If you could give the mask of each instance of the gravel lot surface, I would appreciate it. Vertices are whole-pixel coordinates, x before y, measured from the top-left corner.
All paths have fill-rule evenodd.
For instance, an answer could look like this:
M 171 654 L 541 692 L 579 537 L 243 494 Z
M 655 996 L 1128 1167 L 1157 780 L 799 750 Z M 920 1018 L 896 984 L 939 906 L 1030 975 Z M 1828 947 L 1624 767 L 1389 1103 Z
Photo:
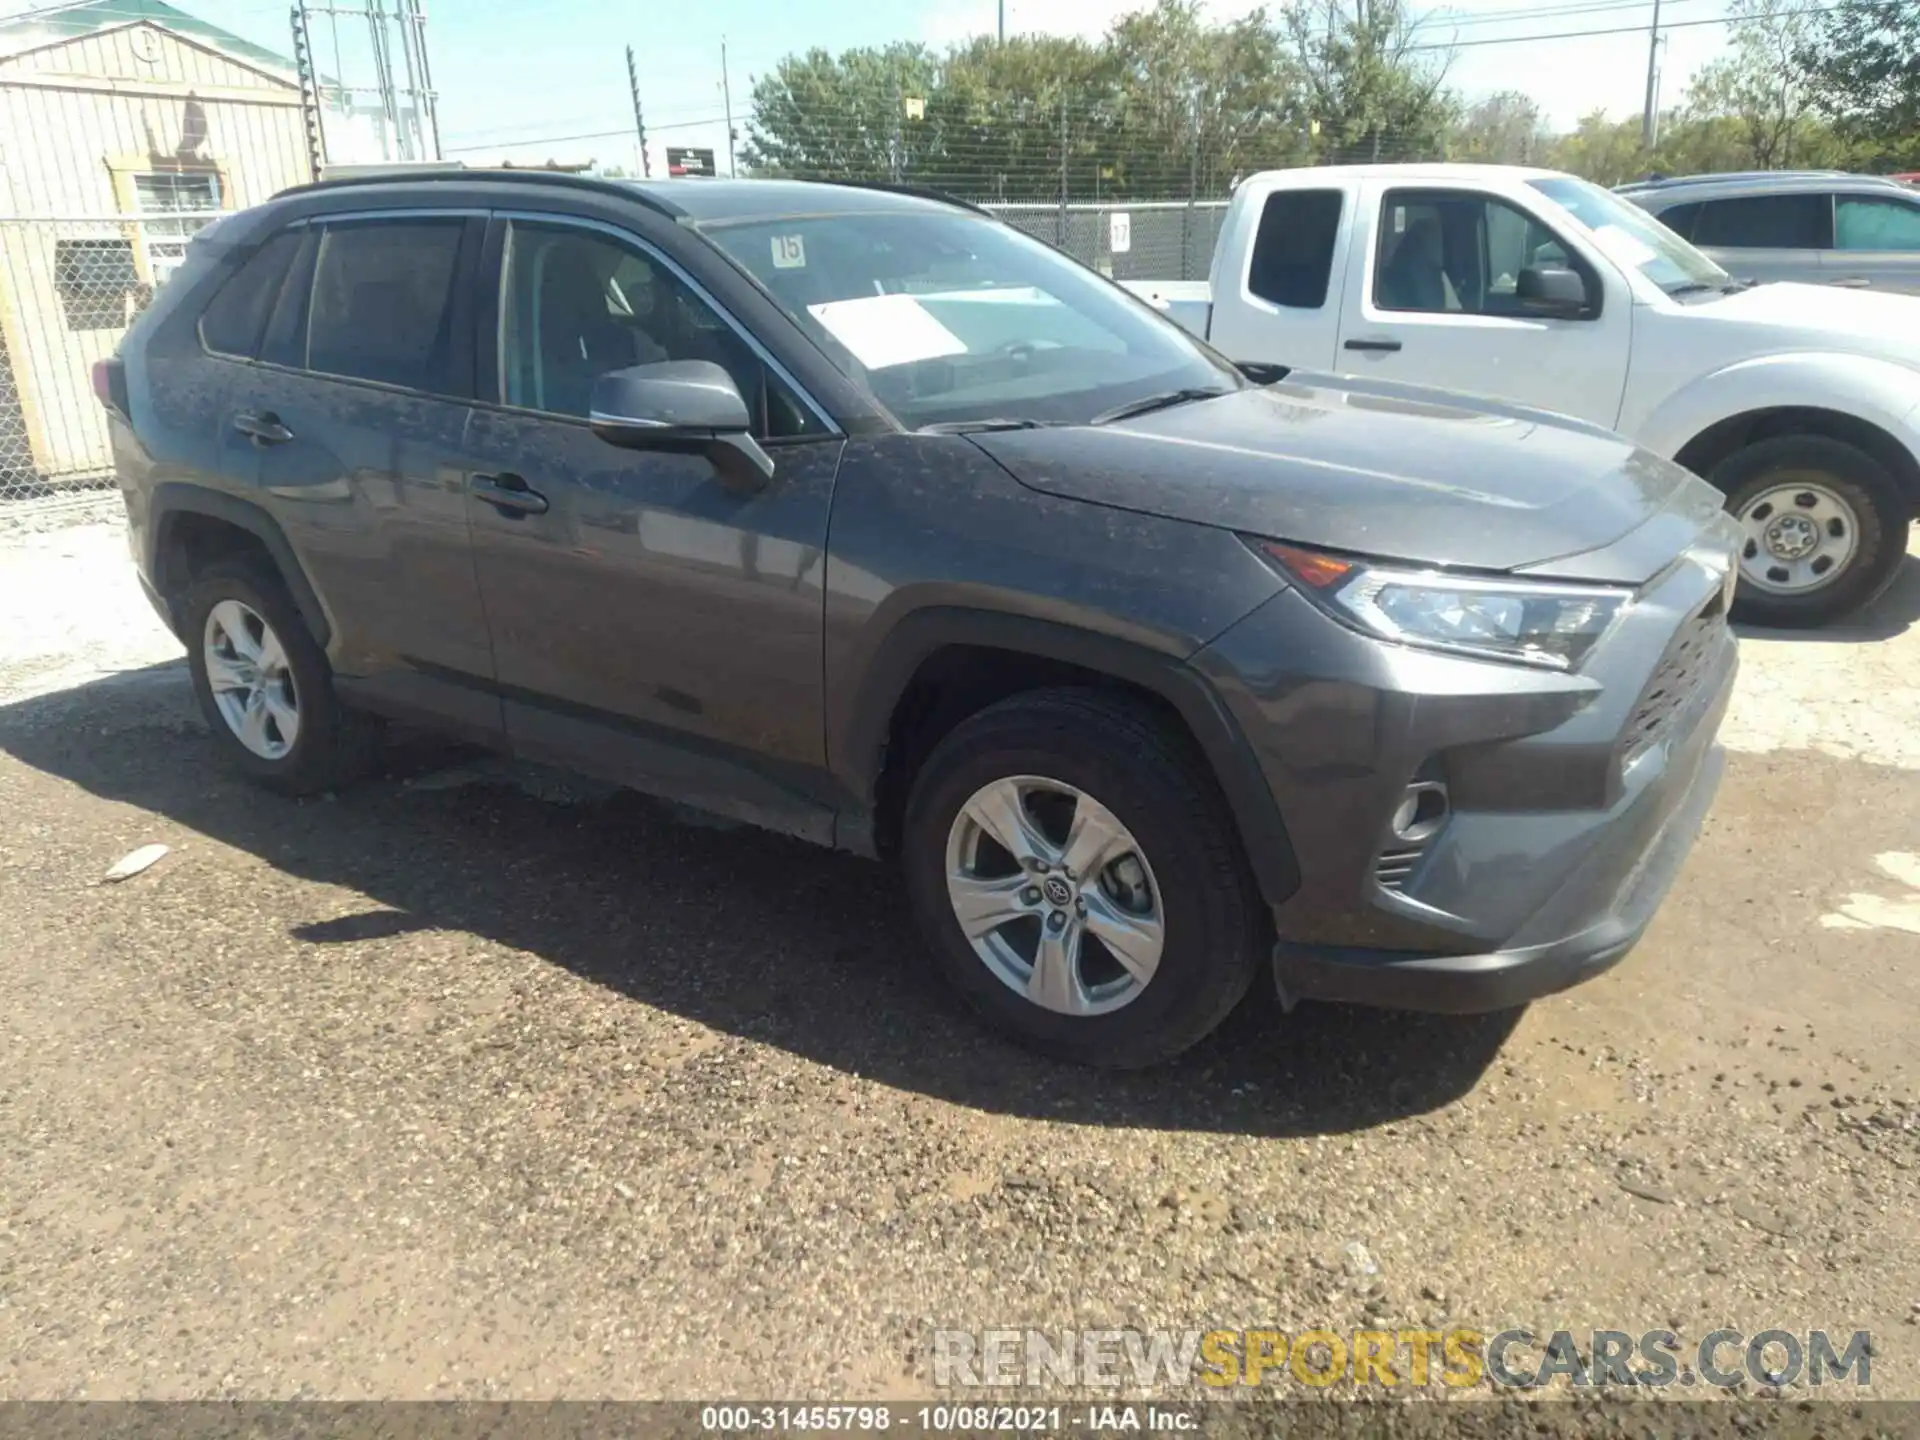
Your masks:
M 0 1397 L 901 1397 L 930 1393 L 930 1329 L 1013 1326 L 1622 1328 L 1874 1331 L 1874 1393 L 1920 1397 L 1920 561 L 1865 622 L 1811 637 L 1750 639 L 1727 741 L 1734 754 L 1707 831 L 1649 937 L 1612 975 L 1520 1014 L 1450 1020 L 1309 1007 L 1284 1020 L 1257 1003 L 1180 1064 L 1140 1076 L 1095 1075 L 1041 1062 L 982 1034 L 920 969 L 904 904 L 880 867 L 752 832 L 691 823 L 637 797 L 420 742 L 396 750 L 393 775 L 329 799 L 294 804 L 247 789 L 217 767 L 173 643 L 140 600 L 117 528 L 94 524 L 0 539 Z M 167 856 L 123 884 L 100 883 L 120 856 L 157 841 Z

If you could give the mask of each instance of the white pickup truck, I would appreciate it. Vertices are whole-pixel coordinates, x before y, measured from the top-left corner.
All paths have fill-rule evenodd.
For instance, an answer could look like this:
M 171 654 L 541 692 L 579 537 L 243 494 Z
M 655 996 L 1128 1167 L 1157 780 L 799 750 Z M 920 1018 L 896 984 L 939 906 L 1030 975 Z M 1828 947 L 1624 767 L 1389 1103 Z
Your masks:
M 1740 282 L 1634 205 L 1591 183 L 1557 172 L 1500 166 L 1399 165 L 1269 171 L 1240 183 L 1226 214 L 1208 282 L 1127 283 L 1232 360 L 1353 374 L 1474 392 L 1603 424 L 1714 481 L 1748 532 L 1736 614 L 1762 624 L 1811 627 L 1850 613 L 1878 596 L 1894 578 L 1920 507 L 1920 298 L 1798 284 Z

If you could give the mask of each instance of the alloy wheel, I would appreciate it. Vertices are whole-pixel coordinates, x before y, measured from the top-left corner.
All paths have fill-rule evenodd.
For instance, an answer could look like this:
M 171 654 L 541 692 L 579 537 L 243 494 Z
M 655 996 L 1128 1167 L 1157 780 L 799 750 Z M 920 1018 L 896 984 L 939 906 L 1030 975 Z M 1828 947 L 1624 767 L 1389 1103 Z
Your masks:
M 226 599 L 211 607 L 203 634 L 203 657 L 209 686 L 217 709 L 232 733 L 249 752 L 269 761 L 283 759 L 295 746 L 300 732 L 299 692 L 284 648 L 269 624 L 254 609 L 235 599 Z
M 1097 799 L 1064 782 L 1025 774 L 993 781 L 975 792 L 951 823 L 946 860 L 947 889 L 954 915 L 976 956 L 1000 982 L 1038 1006 L 1065 1015 L 1088 1016 L 1114 1011 L 1136 1000 L 1155 976 L 1165 941 L 1163 899 L 1144 850 L 1123 823 Z

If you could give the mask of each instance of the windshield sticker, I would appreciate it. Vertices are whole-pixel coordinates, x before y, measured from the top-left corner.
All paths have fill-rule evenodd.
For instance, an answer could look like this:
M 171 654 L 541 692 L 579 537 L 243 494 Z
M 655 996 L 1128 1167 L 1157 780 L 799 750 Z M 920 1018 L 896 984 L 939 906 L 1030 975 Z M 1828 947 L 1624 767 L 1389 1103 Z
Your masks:
M 1637 237 L 1617 225 L 1603 224 L 1592 232 L 1596 241 L 1611 258 L 1624 265 L 1636 269 L 1658 257 L 1657 252 Z
M 803 236 L 797 235 L 777 235 L 771 238 L 772 263 L 776 269 L 792 269 L 805 268 L 806 264 Z
M 836 301 L 808 306 L 809 313 L 865 367 L 878 370 L 940 357 L 967 353 L 965 344 L 910 295 L 891 294 Z

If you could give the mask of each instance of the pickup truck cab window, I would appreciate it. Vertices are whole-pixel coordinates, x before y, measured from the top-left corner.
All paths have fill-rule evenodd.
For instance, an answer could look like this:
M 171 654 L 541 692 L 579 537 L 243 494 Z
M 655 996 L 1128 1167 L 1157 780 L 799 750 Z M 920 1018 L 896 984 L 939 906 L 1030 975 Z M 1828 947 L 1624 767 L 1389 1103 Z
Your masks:
M 848 377 L 862 385 L 906 428 L 1000 420 L 1082 424 L 1116 407 L 1174 391 L 1243 389 L 1244 379 L 1171 322 L 1050 247 L 996 221 L 957 209 L 920 212 L 854 212 L 708 224 L 703 232 L 745 270 Z
M 760 438 L 787 439 L 825 432 L 826 427 L 760 359 L 726 319 L 650 253 L 605 231 L 567 224 L 516 220 L 511 223 L 505 246 L 498 352 L 500 397 L 508 406 L 585 419 L 595 382 L 604 372 L 666 361 L 706 360 L 727 369 L 755 417 Z
M 1253 295 L 1282 307 L 1318 310 L 1326 303 L 1346 197 L 1339 189 L 1275 191 L 1265 202 L 1250 260 L 1247 288 Z
M 1515 316 L 1525 313 L 1516 294 L 1519 274 L 1528 267 L 1577 265 L 1566 246 L 1538 220 L 1501 198 L 1477 192 L 1392 190 L 1382 200 L 1373 277 L 1375 304 L 1380 310 Z

